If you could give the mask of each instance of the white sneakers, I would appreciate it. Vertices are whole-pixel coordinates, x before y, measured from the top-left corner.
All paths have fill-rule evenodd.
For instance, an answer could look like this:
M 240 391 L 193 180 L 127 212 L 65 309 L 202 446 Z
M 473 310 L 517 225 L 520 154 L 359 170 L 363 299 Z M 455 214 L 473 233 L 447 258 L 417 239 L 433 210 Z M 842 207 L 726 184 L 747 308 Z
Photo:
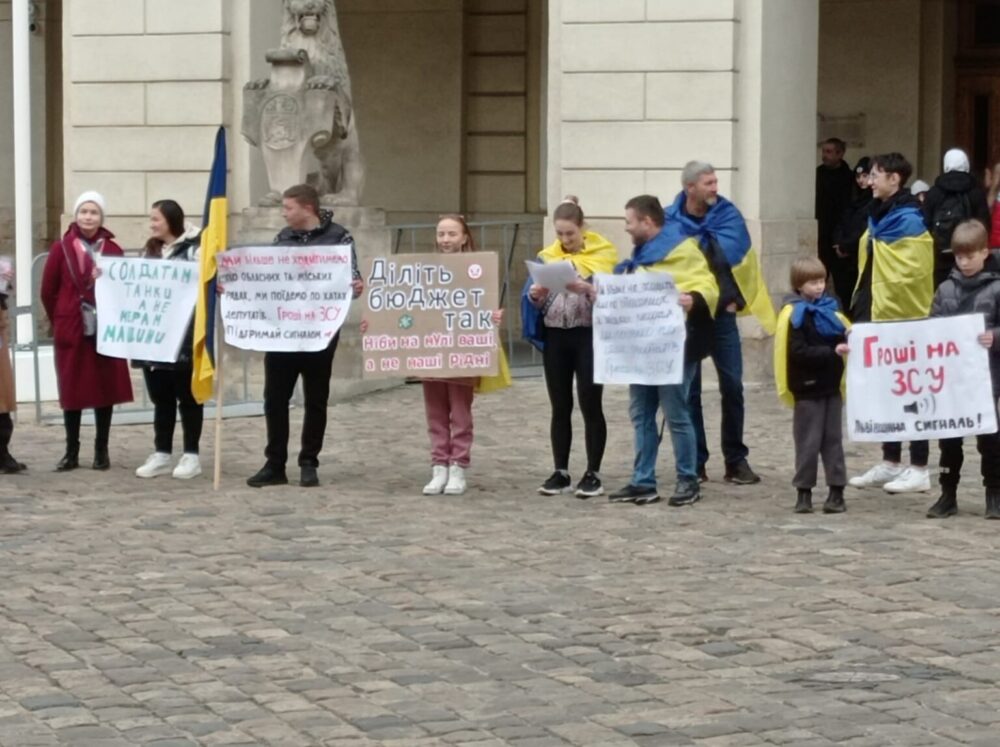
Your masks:
M 169 474 L 172 472 L 171 459 L 171 454 L 159 452 L 153 452 L 147 459 L 143 465 L 136 469 L 135 475 L 140 478 L 154 478 L 158 476 Z
M 457 465 L 452 464 L 448 470 L 448 479 L 444 491 L 444 495 L 460 495 L 464 494 L 466 487 L 465 469 Z
M 425 485 L 422 491 L 424 495 L 437 495 L 443 492 L 448 482 L 449 474 L 448 467 L 441 465 L 434 465 L 432 468 L 432 478 L 430 482 Z
M 172 473 L 172 476 L 177 479 L 191 479 L 202 474 L 202 470 L 198 454 L 184 453 Z
M 876 465 L 863 474 L 850 479 L 849 484 L 857 488 L 880 487 L 891 493 L 918 492 L 926 492 L 931 490 L 929 470 L 925 467 L 905 466 L 883 462 Z
M 918 467 L 910 466 L 903 470 L 899 476 L 883 486 L 884 490 L 890 493 L 923 492 L 929 492 L 931 487 L 929 470 L 925 467 Z
M 171 466 L 172 459 L 170 454 L 159 452 L 155 452 L 149 456 L 143 465 L 136 469 L 135 473 L 137 477 L 147 479 L 169 474 L 178 479 L 190 479 L 202 474 L 199 455 L 184 453 L 175 468 Z

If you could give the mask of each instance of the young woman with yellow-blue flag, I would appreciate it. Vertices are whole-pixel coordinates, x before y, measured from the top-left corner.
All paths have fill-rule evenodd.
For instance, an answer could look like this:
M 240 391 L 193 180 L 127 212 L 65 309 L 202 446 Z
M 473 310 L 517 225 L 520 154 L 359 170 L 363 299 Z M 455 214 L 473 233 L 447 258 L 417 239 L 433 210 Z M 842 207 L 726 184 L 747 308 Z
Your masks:
M 662 407 L 670 431 L 674 454 L 677 484 L 668 504 L 674 506 L 691 505 L 700 499 L 700 489 L 697 477 L 697 441 L 689 404 L 690 387 L 700 360 L 708 354 L 711 341 L 712 315 L 718 303 L 719 287 L 706 259 L 693 238 L 684 238 L 664 226 L 665 215 L 659 200 L 650 194 L 631 198 L 626 205 L 626 230 L 632 238 L 635 246 L 631 257 L 615 266 L 615 273 L 664 272 L 671 274 L 680 293 L 680 303 L 686 314 L 687 336 L 684 353 L 683 379 L 680 384 L 659 386 L 629 385 L 630 415 L 634 429 L 636 454 L 632 477 L 628 485 L 609 496 L 610 501 L 646 505 L 660 500 L 656 485 L 655 467 L 661 435 L 658 431 L 656 420 L 658 410 Z
M 926 228 L 919 201 L 904 186 L 912 174 L 912 165 L 898 152 L 873 157 L 871 165 L 871 181 L 874 199 L 867 229 L 859 242 L 859 278 L 851 306 L 854 323 L 877 321 L 899 321 L 926 318 L 929 314 L 933 297 L 934 250 L 933 239 Z M 928 468 L 929 444 L 925 440 L 910 443 L 910 467 L 904 468 L 901 463 L 902 444 L 898 442 L 882 443 L 883 462 L 851 480 L 850 485 L 861 488 L 882 487 L 889 493 L 928 492 L 931 488 Z
M 725 464 L 724 480 L 734 484 L 752 484 L 760 481 L 748 464 L 749 450 L 743 440 L 745 413 L 742 350 L 736 315 L 753 314 L 769 335 L 775 332 L 776 315 L 761 271 L 759 257 L 753 245 L 743 216 L 733 203 L 718 194 L 718 179 L 711 163 L 692 161 L 685 166 L 682 175 L 683 188 L 667 211 L 666 231 L 677 241 L 692 240 L 706 256 L 718 283 L 720 293 L 713 331 L 711 355 L 718 375 L 722 404 L 722 448 Z M 701 396 L 701 368 L 699 363 L 691 389 L 691 412 L 698 438 L 698 474 L 701 481 L 707 480 L 706 466 L 709 456 L 703 418 Z
M 594 295 L 593 276 L 600 273 L 611 274 L 619 258 L 617 248 L 604 237 L 586 229 L 584 215 L 576 197 L 569 196 L 554 211 L 552 222 L 558 239 L 539 253 L 538 260 L 543 263 L 570 261 L 579 275 L 564 291 L 554 292 L 528 281 L 522 295 L 522 315 L 526 337 L 543 350 L 543 364 L 547 388 L 552 410 L 550 433 L 555 472 L 538 488 L 542 495 L 555 495 L 574 492 L 569 466 L 572 437 L 573 385 L 575 376 L 579 404 L 584 421 L 587 470 L 575 489 L 575 495 L 582 499 L 603 494 L 600 472 L 607 439 L 607 428 L 602 406 L 603 386 L 594 383 L 594 363 L 592 317 Z

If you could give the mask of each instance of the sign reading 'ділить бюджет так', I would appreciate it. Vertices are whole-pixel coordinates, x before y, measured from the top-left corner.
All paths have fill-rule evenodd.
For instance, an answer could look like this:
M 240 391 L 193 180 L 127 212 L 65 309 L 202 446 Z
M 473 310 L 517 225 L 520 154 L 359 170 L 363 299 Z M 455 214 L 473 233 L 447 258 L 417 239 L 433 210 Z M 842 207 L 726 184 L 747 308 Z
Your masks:
M 982 315 L 965 315 L 903 322 L 866 323 L 855 325 L 851 331 L 847 373 L 847 405 L 848 433 L 851 440 L 883 442 L 937 439 L 996 432 L 997 413 L 992 391 L 988 352 L 976 339 L 985 329 Z
M 498 372 L 499 360 L 498 336 L 492 313 L 499 306 L 497 254 L 491 252 L 401 255 L 391 258 L 376 258 L 370 261 L 365 273 L 364 316 L 368 328 L 362 338 L 365 378 L 389 378 L 409 376 L 444 378 L 491 376 Z
M 314 352 L 326 349 L 347 318 L 351 300 L 352 261 L 350 245 L 333 246 L 282 246 L 236 247 L 218 255 L 218 279 L 224 290 L 221 306 L 226 342 L 240 349 L 263 352 Z
M 198 265 L 191 262 L 110 257 L 99 257 L 97 262 L 100 273 L 95 285 L 95 295 L 98 312 L 97 345 L 98 352 L 109 357 L 165 363 L 175 362 L 193 312 L 198 292 Z

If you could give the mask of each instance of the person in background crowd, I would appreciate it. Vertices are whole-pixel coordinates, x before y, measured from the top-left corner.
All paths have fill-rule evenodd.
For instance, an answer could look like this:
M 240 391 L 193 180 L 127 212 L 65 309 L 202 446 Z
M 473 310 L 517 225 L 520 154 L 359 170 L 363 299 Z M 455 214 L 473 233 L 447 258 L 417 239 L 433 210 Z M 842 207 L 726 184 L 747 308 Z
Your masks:
M 925 223 L 933 238 L 935 263 L 934 280 L 935 287 L 945 280 L 955 266 L 950 247 L 952 233 L 957 225 L 968 218 L 978 219 L 988 231 L 992 223 L 985 193 L 970 173 L 969 157 L 960 149 L 955 148 L 946 152 L 943 159 L 943 171 L 929 191 L 923 204 L 923 212 Z
M 53 328 L 55 363 L 60 405 L 63 409 L 67 451 L 56 467 L 57 471 L 73 470 L 79 467 L 80 431 L 83 409 L 94 408 L 96 429 L 93 469 L 106 470 L 110 468 L 109 439 L 114 405 L 133 401 L 133 393 L 126 361 L 100 355 L 97 351 L 96 304 L 94 290 L 97 258 L 103 256 L 121 257 L 123 253 L 114 236 L 103 224 L 106 213 L 105 199 L 99 193 L 91 191 L 79 195 L 73 210 L 74 219 L 61 240 L 52 243 L 44 268 L 40 293 L 41 300 Z
M 913 196 L 917 198 L 921 205 L 925 204 L 927 193 L 931 186 L 922 180 L 918 179 L 911 184 L 910 191 Z
M 818 461 L 822 457 L 828 490 L 828 496 L 823 507 L 824 514 L 845 512 L 844 489 L 847 479 L 842 436 L 842 384 L 844 369 L 843 357 L 848 351 L 846 340 L 846 319 L 840 314 L 836 299 L 826 294 L 826 268 L 817 257 L 801 257 L 793 261 L 789 276 L 794 293 L 787 297 L 778 321 L 774 352 L 774 370 L 779 397 L 794 408 L 793 435 L 795 450 L 795 473 L 792 484 L 797 490 L 796 513 L 812 513 L 812 491 L 817 481 Z
M 199 445 L 203 424 L 203 406 L 195 401 L 191 388 L 192 368 L 193 319 L 189 319 L 187 330 L 174 363 L 133 361 L 133 365 L 142 369 L 148 392 L 154 407 L 154 451 L 136 471 L 136 477 L 149 478 L 169 474 L 178 479 L 191 479 L 201 474 Z M 150 237 L 146 244 L 144 256 L 149 259 L 164 259 L 169 261 L 194 262 L 198 257 L 200 231 L 197 227 L 185 224 L 185 214 L 177 202 L 167 199 L 153 203 L 150 215 Z M 172 463 L 173 438 L 179 408 L 183 433 L 183 454 L 175 467 Z
M 286 466 L 288 455 L 289 427 L 289 406 L 298 378 L 303 378 L 304 416 L 298 461 L 301 487 L 318 487 L 318 456 L 322 448 L 327 424 L 327 412 L 333 360 L 339 340 L 339 331 L 326 349 L 316 352 L 267 352 L 264 357 L 264 409 L 267 433 L 264 466 L 246 481 L 250 487 L 260 487 L 288 484 Z M 345 227 L 333 222 L 331 212 L 320 208 L 318 192 L 312 186 L 304 184 L 291 187 L 283 193 L 282 214 L 287 225 L 276 237 L 274 243 L 280 246 L 325 246 L 350 245 L 353 277 L 352 288 L 354 299 L 361 295 L 364 285 L 358 269 L 354 240 Z
M 677 223 L 665 226 L 665 213 L 658 199 L 650 194 L 633 197 L 626 205 L 626 230 L 632 238 L 634 247 L 631 257 L 615 267 L 615 273 L 664 272 L 671 274 L 680 293 L 679 302 L 686 315 L 687 335 L 685 345 L 682 383 L 663 386 L 629 385 L 629 414 L 634 428 L 635 454 L 633 473 L 627 486 L 609 495 L 609 501 L 647 505 L 659 501 L 655 470 L 661 436 L 656 421 L 658 409 L 663 409 L 673 448 L 677 484 L 668 502 L 672 506 L 692 505 L 701 498 L 697 469 L 697 436 L 691 414 L 690 393 L 699 361 L 710 353 L 712 315 L 718 304 L 719 288 L 708 262 L 696 239 L 686 235 Z
M 852 318 L 854 322 L 900 321 L 927 318 L 933 296 L 933 241 L 924 224 L 919 203 L 904 186 L 912 173 L 912 166 L 901 153 L 889 153 L 872 158 L 871 180 L 874 198 L 868 228 L 859 246 L 859 279 L 852 303 Z M 850 479 L 849 484 L 857 488 L 880 487 L 891 493 L 930 491 L 928 465 L 929 447 L 927 440 L 910 443 L 910 467 L 901 466 L 901 443 L 893 442 L 882 443 L 883 461 L 859 476 Z
M 849 304 L 857 282 L 858 246 L 861 238 L 867 228 L 870 206 L 873 197 L 870 182 L 870 158 L 866 156 L 860 159 L 855 167 L 855 185 L 851 203 L 834 231 L 835 268 L 831 273 L 835 293 L 844 311 Z
M 987 201 L 991 216 L 991 223 L 988 244 L 993 249 L 1000 249 L 1000 200 L 997 199 L 1000 192 L 1000 162 L 991 169 L 987 169 L 985 173 L 985 184 L 987 188 Z
M 16 395 L 12 368 L 11 364 L 10 325 L 8 314 L 8 292 L 13 280 L 13 273 L 9 267 L 4 267 L 0 272 L 0 472 L 10 474 L 20 472 L 26 469 L 26 465 L 14 458 L 9 449 L 14 427 L 14 423 L 11 415 L 16 409 Z
M 978 343 L 989 351 L 992 394 L 994 402 L 1000 397 L 1000 271 L 987 265 L 990 255 L 985 228 L 976 220 L 968 220 L 958 225 L 952 235 L 951 247 L 956 265 L 949 276 L 937 289 L 931 310 L 931 317 L 951 316 L 972 313 L 982 314 L 985 319 L 985 330 L 978 338 Z M 938 501 L 928 509 L 927 518 L 944 518 L 957 513 L 957 489 L 964 460 L 962 437 L 940 440 L 940 468 L 939 477 L 942 493 Z M 985 518 L 1000 520 L 1000 432 L 976 436 L 977 447 L 981 457 L 981 472 L 985 489 Z
M 837 266 L 834 235 L 835 228 L 850 204 L 855 184 L 855 174 L 843 159 L 846 149 L 846 143 L 838 138 L 829 138 L 821 144 L 821 163 L 816 169 L 815 215 L 817 221 L 818 241 L 818 255 L 831 274 Z
M 575 376 L 578 400 L 584 420 L 587 470 L 575 489 L 575 495 L 582 499 L 603 494 L 600 472 L 607 439 L 607 427 L 602 406 L 603 386 L 594 382 L 594 362 L 592 317 L 594 293 L 593 276 L 600 273 L 612 273 L 618 261 L 617 248 L 602 236 L 587 229 L 577 197 L 569 196 L 557 207 L 552 217 L 557 240 L 539 253 L 538 258 L 543 263 L 570 261 L 578 271 L 578 279 L 557 294 L 537 285 L 531 285 L 526 290 L 522 316 L 530 339 L 543 350 L 543 363 L 548 394 L 552 410 L 550 434 L 555 471 L 538 489 L 542 495 L 555 495 L 573 491 L 569 468 L 572 439 L 573 384 Z
M 752 313 L 770 335 L 775 331 L 776 317 L 744 219 L 734 204 L 718 194 L 718 179 L 711 164 L 692 160 L 683 168 L 681 191 L 666 212 L 667 229 L 687 238 L 693 238 L 705 256 L 716 279 L 719 292 L 711 333 L 710 354 L 716 369 L 722 401 L 721 441 L 725 466 L 724 481 L 741 486 L 761 481 L 748 462 L 749 449 L 743 441 L 745 412 L 742 348 L 737 319 L 739 313 Z M 708 480 L 706 466 L 709 457 L 702 410 L 701 363 L 698 359 L 690 392 L 690 409 L 698 444 L 698 476 L 701 481 Z

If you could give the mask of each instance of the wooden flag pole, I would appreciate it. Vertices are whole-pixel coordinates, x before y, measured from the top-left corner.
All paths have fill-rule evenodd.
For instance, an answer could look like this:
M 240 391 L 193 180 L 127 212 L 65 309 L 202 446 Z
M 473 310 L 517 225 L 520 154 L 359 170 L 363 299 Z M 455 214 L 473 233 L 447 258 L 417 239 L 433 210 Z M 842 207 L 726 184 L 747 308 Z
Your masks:
M 222 453 L 221 448 L 223 432 L 224 380 L 223 374 L 224 368 L 224 353 L 223 342 L 220 336 L 220 326 L 218 322 L 220 314 L 218 298 L 217 298 L 215 318 L 213 322 L 216 328 L 215 340 L 216 344 L 215 369 L 216 396 L 214 469 L 213 487 L 216 492 L 220 489 L 221 477 Z

